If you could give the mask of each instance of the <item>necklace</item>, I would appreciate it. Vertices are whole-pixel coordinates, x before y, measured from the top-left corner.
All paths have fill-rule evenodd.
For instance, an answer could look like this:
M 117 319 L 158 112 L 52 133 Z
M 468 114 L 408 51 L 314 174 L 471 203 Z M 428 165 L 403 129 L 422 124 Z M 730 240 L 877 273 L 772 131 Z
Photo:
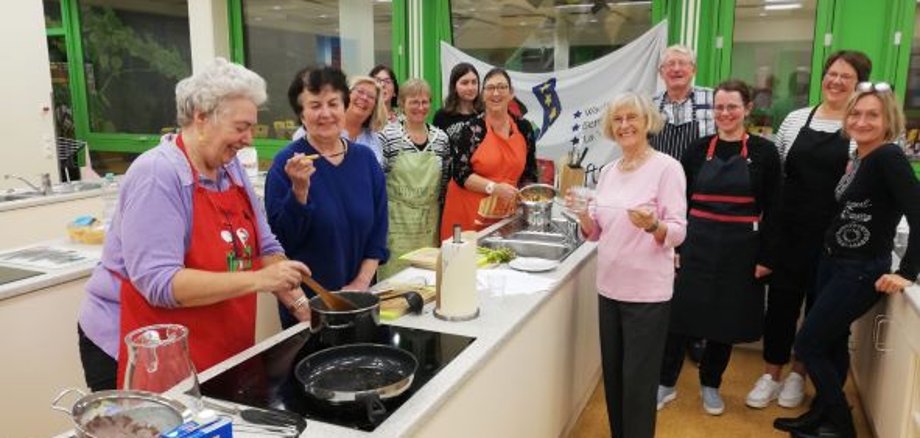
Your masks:
M 652 150 L 648 147 L 646 147 L 634 158 L 628 161 L 625 157 L 620 159 L 617 166 L 621 171 L 628 172 L 632 171 L 636 169 L 642 165 L 651 155 Z

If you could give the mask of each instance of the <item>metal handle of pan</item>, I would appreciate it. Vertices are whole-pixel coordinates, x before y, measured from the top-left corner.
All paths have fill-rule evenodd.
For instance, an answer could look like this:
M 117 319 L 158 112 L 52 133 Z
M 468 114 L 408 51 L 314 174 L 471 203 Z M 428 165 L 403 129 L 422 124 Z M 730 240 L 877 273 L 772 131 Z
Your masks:
M 375 424 L 378 422 L 379 417 L 385 415 L 387 411 L 385 406 L 382 402 L 378 393 L 374 392 L 370 392 L 365 394 L 356 395 L 356 401 L 364 404 L 365 406 L 368 420 Z

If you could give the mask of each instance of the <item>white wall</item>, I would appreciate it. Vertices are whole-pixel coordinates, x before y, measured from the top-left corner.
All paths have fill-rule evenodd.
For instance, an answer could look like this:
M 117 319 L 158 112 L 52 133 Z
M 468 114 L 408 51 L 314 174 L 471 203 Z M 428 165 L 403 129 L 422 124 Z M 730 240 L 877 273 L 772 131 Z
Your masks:
M 0 59 L 6 60 L 0 64 L 0 130 L 3 134 L 0 143 L 0 175 L 11 173 L 25 176 L 34 182 L 39 182 L 38 174 L 51 173 L 53 182 L 58 180 L 55 147 L 51 94 L 52 90 L 42 2 L 36 0 L 5 2 L 3 12 L 0 16 Z M 23 186 L 19 183 L 6 182 L 0 176 L 0 189 Z

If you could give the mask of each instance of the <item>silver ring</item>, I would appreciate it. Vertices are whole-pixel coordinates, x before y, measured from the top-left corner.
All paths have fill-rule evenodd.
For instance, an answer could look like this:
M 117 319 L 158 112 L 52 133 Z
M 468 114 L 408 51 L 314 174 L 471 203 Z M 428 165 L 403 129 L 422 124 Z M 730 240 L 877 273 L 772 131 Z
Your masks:
M 291 310 L 295 312 L 301 308 L 308 300 L 306 296 L 302 294 L 299 298 L 292 303 Z

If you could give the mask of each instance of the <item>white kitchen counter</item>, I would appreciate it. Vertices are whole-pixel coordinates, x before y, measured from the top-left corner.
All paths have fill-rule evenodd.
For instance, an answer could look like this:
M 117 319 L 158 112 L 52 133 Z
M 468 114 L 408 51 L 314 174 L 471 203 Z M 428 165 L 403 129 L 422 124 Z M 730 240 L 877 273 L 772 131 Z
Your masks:
M 585 243 L 573 253 L 554 271 L 535 275 L 553 281 L 549 291 L 495 298 L 488 294 L 481 294 L 481 317 L 465 322 L 449 322 L 434 318 L 430 305 L 422 315 L 402 317 L 390 324 L 394 325 L 475 337 L 475 341 L 390 416 L 372 433 L 365 432 L 310 420 L 302 437 L 429 436 L 474 436 L 476 431 L 492 436 L 559 436 L 574 421 L 594 387 L 600 372 L 599 348 L 597 343 L 595 273 L 596 243 Z M 302 330 L 304 326 L 295 326 L 264 341 L 200 374 L 203 382 Z M 557 333 L 563 340 L 555 344 L 546 333 Z M 544 392 L 543 383 L 549 384 Z
M 54 193 L 44 196 L 38 196 L 17 200 L 0 202 L 0 212 L 41 206 L 59 203 L 69 202 L 86 198 L 99 197 L 102 193 L 102 189 L 87 190 L 64 193 Z
M 32 245 L 28 245 L 16 248 L 3 249 L 0 253 L 0 265 L 43 272 L 43 274 L 0 285 L 0 300 L 11 298 L 23 294 L 39 290 L 82 278 L 88 277 L 100 259 L 102 251 L 102 245 L 89 245 L 73 243 L 64 238 Z M 58 268 L 48 268 L 37 266 L 36 264 L 2 260 L 2 255 L 15 251 L 39 247 L 46 247 L 70 251 L 85 256 L 85 260 L 68 264 Z

